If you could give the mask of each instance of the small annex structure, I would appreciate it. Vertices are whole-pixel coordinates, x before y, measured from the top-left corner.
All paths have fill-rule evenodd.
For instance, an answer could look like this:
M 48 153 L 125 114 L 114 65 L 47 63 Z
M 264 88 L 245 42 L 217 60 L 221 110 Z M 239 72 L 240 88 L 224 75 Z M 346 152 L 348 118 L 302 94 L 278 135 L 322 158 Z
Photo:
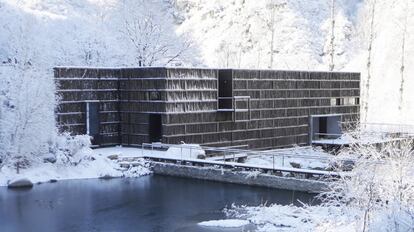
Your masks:
M 93 144 L 99 146 L 121 145 L 138 146 L 143 143 L 158 142 L 170 144 L 191 143 L 209 146 L 232 147 L 241 147 L 265 149 L 309 144 L 318 139 L 339 137 L 346 126 L 359 121 L 360 73 L 263 70 L 183 68 L 150 67 L 134 68 L 104 68 L 58 67 L 54 69 L 58 95 L 60 99 L 57 111 L 57 121 L 61 131 L 67 131 L 73 134 L 90 134 L 93 138 Z

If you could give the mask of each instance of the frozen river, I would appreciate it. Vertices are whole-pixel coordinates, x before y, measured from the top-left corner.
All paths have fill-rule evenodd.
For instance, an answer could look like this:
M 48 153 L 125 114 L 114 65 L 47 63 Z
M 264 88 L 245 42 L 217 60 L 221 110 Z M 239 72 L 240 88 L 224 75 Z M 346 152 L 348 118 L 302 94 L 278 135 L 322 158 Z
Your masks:
M 40 231 L 44 232 L 53 231 L 151 231 L 238 231 L 241 229 L 221 229 L 200 227 L 197 223 L 208 220 L 224 219 L 225 215 L 222 210 L 225 206 L 229 206 L 233 203 L 255 206 L 265 202 L 270 203 L 289 204 L 299 199 L 304 202 L 309 202 L 313 196 L 309 194 L 296 192 L 198 180 L 163 176 L 144 176 L 146 177 L 105 180 L 94 179 L 84 180 L 72 180 L 36 185 L 31 190 L 11 190 L 4 187 L 0 187 L 0 231 Z

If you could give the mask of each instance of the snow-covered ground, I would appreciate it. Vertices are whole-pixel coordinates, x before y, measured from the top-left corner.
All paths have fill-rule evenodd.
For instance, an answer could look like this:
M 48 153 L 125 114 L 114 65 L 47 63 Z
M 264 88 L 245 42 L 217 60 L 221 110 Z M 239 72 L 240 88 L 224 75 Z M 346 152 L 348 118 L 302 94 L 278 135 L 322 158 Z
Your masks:
M 341 145 L 347 145 L 351 144 L 356 143 L 363 145 L 367 145 L 387 142 L 391 142 L 401 140 L 399 139 L 409 136 L 413 136 L 409 133 L 406 133 L 401 135 L 397 137 L 396 136 L 392 136 L 392 134 L 381 132 L 365 132 L 363 133 L 359 133 L 355 136 L 351 134 L 345 134 L 338 138 L 334 139 L 323 139 L 315 140 L 314 139 L 313 144 L 318 144 Z
M 355 231 L 355 221 L 350 220 L 349 217 L 345 217 L 344 213 L 338 209 L 319 206 L 309 206 L 299 207 L 291 205 L 272 205 L 267 207 L 261 206 L 254 207 L 240 206 L 233 206 L 232 208 L 224 210 L 228 216 L 238 218 L 242 220 L 248 221 L 257 226 L 257 231 L 261 232 L 284 231 L 332 231 L 334 227 L 336 232 L 344 232 Z
M 264 154 L 256 155 L 248 156 L 248 157 L 245 163 L 250 164 L 265 166 L 274 167 L 288 167 L 310 169 L 324 169 L 328 167 L 332 156 L 324 151 L 320 148 L 316 147 L 295 147 L 290 149 L 281 149 L 262 153 Z
M 86 149 L 80 154 L 86 157 L 76 164 L 60 163 L 41 162 L 33 163 L 29 168 L 23 169 L 19 169 L 19 174 L 16 173 L 16 168 L 5 166 L 0 169 L 0 186 L 6 186 L 9 181 L 25 178 L 29 179 L 32 183 L 47 182 L 51 180 L 80 179 L 108 177 L 137 177 L 150 174 L 150 170 L 147 164 L 144 160 L 140 159 L 136 160 L 143 163 L 141 166 L 137 166 L 129 169 L 122 169 L 117 162 L 106 157 L 116 154 L 124 153 L 131 155 L 135 153 L 136 149 L 132 148 L 114 148 L 104 148 L 102 152 L 100 149 L 94 150 Z
M 318 147 L 293 147 L 295 148 L 271 150 L 264 152 L 258 152 L 256 156 L 250 152 L 245 162 L 246 164 L 257 165 L 265 167 L 286 167 L 310 169 L 326 169 L 329 165 L 331 157 L 333 156 Z M 94 151 L 104 156 L 113 155 L 117 155 L 120 159 L 136 157 L 142 157 L 146 155 L 163 157 L 166 158 L 189 159 L 197 159 L 201 157 L 204 159 L 205 151 L 199 145 L 193 144 L 184 144 L 180 145 L 174 145 L 170 147 L 165 151 L 154 149 L 148 146 L 143 149 L 139 148 L 121 147 L 122 146 L 96 149 Z M 208 160 L 212 160 L 216 161 L 217 158 L 221 158 L 221 156 L 213 158 L 205 158 Z M 226 157 L 232 157 L 232 153 L 226 152 Z M 236 157 L 244 153 L 235 153 Z
M 206 221 L 198 223 L 198 225 L 208 227 L 216 227 L 229 228 L 242 227 L 247 225 L 251 223 L 250 222 L 246 220 L 236 219 L 225 219 L 221 220 L 214 220 Z
M 153 148 L 150 146 L 144 146 L 144 148 L 128 147 L 117 146 L 115 147 L 99 148 L 94 150 L 95 153 L 100 154 L 104 156 L 117 155 L 120 159 L 125 158 L 142 157 L 146 155 L 157 156 L 168 158 L 191 159 L 197 159 L 201 155 L 205 155 L 205 151 L 199 145 L 195 144 L 191 144 L 171 145 L 166 151 L 158 149 L 160 145 L 155 143 Z
M 150 170 L 147 163 L 139 157 L 146 155 L 174 158 L 196 159 L 200 155 L 206 154 L 199 145 L 187 144 L 170 147 L 167 151 L 162 151 L 154 149 L 144 149 L 129 147 L 125 147 L 119 146 L 94 149 L 85 148 L 76 156 L 80 156 L 80 162 L 76 164 L 61 163 L 39 162 L 33 163 L 28 169 L 19 169 L 19 175 L 14 167 L 5 166 L 0 169 L 0 186 L 7 186 L 8 181 L 24 178 L 28 178 L 32 183 L 47 182 L 51 180 L 78 179 L 108 177 L 136 177 L 149 174 Z M 136 166 L 129 169 L 125 169 L 121 168 L 117 161 L 118 157 L 121 161 L 124 158 L 135 158 L 133 162 L 141 162 L 142 166 Z

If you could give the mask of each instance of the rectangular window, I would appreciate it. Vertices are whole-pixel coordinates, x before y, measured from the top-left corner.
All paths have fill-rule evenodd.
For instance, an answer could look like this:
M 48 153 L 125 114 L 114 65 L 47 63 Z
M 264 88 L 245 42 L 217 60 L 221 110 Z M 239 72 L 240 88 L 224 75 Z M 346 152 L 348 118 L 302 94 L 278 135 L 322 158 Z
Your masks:
M 344 98 L 344 105 L 354 105 L 355 101 L 353 97 L 348 97 Z
M 344 105 L 343 104 L 343 99 L 341 98 L 336 98 L 336 106 Z

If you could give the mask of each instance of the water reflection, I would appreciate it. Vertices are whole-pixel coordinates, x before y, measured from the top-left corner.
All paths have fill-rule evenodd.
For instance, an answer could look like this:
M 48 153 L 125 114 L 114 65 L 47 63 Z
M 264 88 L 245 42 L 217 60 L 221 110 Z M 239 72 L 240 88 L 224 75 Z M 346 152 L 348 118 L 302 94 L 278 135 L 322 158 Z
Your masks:
M 312 195 L 304 193 L 206 181 L 164 176 L 148 176 L 139 178 L 102 180 L 97 179 L 63 181 L 38 185 L 28 191 L 17 191 L 4 188 L 0 188 L 0 231 L 69 231 L 220 231 L 216 229 L 201 228 L 196 224 L 200 221 L 222 219 L 224 216 L 222 212 L 223 207 L 229 206 L 233 203 L 240 205 L 250 205 L 254 206 L 264 203 L 297 204 L 296 198 L 306 203 L 312 200 Z M 239 231 L 234 229 L 222 229 L 221 231 Z

